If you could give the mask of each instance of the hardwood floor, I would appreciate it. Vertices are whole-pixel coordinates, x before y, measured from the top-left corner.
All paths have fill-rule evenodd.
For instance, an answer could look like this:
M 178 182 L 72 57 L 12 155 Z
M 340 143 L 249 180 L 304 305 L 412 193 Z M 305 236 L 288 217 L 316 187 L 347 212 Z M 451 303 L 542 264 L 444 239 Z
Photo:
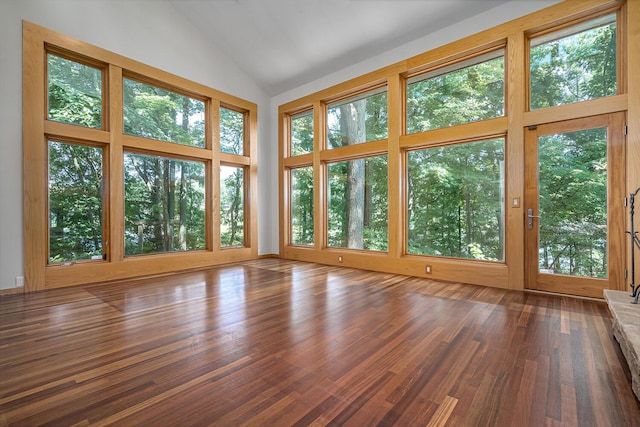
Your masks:
M 261 260 L 166 277 L 0 297 L 0 425 L 103 425 L 134 426 L 228 425 L 319 426 L 323 425 L 476 426 L 640 426 L 640 407 L 632 392 L 627 368 L 611 332 L 611 320 L 605 303 L 557 296 L 531 294 L 274 259 Z

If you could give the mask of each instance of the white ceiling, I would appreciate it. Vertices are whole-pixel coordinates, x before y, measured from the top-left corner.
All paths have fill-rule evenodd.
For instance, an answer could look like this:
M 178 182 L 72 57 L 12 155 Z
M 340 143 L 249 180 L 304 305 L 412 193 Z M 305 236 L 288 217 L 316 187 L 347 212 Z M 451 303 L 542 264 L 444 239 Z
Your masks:
M 387 51 L 391 49 L 508 2 L 508 0 L 169 0 L 179 14 L 187 18 L 198 32 L 227 54 L 269 94 L 274 95 L 284 92 Z

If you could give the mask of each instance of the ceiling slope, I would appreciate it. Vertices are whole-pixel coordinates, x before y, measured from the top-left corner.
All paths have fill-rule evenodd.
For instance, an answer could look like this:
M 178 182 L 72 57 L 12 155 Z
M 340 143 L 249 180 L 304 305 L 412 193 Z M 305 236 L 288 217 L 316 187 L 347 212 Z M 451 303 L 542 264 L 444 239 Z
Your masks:
M 169 0 L 179 14 L 185 17 L 206 40 L 225 52 L 270 95 L 276 95 L 390 50 L 401 45 L 508 2 L 508 0 Z

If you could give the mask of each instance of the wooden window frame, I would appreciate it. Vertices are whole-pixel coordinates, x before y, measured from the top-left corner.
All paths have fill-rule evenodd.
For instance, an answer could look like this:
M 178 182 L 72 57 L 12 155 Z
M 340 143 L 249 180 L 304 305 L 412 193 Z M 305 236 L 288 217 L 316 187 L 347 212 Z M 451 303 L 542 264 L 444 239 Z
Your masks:
M 640 119 L 640 92 L 633 94 L 626 76 L 640 72 L 640 61 L 627 40 L 640 25 L 627 17 L 640 11 L 640 4 L 621 0 L 566 0 L 560 3 L 363 75 L 279 106 L 280 196 L 280 229 L 285 230 L 288 221 L 289 197 L 286 182 L 287 169 L 304 163 L 314 166 L 315 216 L 316 242 L 312 249 L 290 246 L 286 232 L 281 230 L 280 254 L 283 258 L 345 266 L 509 289 L 524 290 L 525 273 L 524 258 L 524 137 L 526 127 L 556 121 L 622 111 L 636 111 L 636 125 Z M 505 262 L 495 262 L 412 255 L 406 253 L 406 153 L 411 150 L 456 142 L 486 139 L 492 137 L 505 137 Z M 528 112 L 528 40 L 531 36 L 615 12 L 618 17 L 618 94 L 603 98 Z M 498 49 L 505 49 L 505 116 L 406 135 L 406 80 L 418 75 L 453 65 Z M 325 168 L 327 162 L 369 155 L 377 151 L 386 153 L 388 161 L 389 220 L 388 253 L 381 254 L 325 247 L 327 222 L 324 213 L 327 209 Z M 388 93 L 388 139 L 382 142 L 367 143 L 327 151 L 323 145 L 326 138 L 323 117 L 327 103 L 354 95 L 376 86 L 386 81 Z M 314 111 L 314 152 L 298 158 L 290 157 L 288 143 L 289 119 L 291 115 L 310 108 Z M 640 148 L 627 146 L 627 164 L 640 158 Z M 629 189 L 640 184 L 640 174 L 629 171 L 626 184 Z M 630 130 L 636 139 L 640 138 L 640 131 Z M 635 35 L 635 47 L 640 42 Z
M 75 285 L 162 274 L 257 258 L 257 104 L 216 90 L 28 22 L 23 21 L 23 180 L 25 292 Z M 206 178 L 206 250 L 141 255 L 124 257 L 124 180 L 123 161 L 125 152 L 204 162 Z M 48 168 L 47 143 L 51 140 L 103 147 L 104 191 L 103 251 L 108 256 L 105 261 L 74 263 L 70 265 L 48 264 L 49 241 L 47 172 Z M 205 148 L 200 148 L 124 134 L 123 123 L 123 80 L 130 78 L 200 100 L 205 103 Z M 102 129 L 95 129 L 48 120 L 47 69 L 47 52 L 103 70 Z M 244 184 L 245 204 L 245 246 L 220 249 L 219 178 L 221 164 L 242 168 L 245 172 Z M 244 155 L 219 153 L 219 110 L 221 106 L 244 114 Z

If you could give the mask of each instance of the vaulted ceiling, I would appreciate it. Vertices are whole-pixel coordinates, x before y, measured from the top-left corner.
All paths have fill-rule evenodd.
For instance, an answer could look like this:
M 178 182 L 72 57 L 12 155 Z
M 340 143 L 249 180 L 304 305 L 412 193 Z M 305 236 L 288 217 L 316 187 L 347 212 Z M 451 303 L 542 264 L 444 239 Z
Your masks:
M 169 0 L 179 14 L 187 18 L 198 32 L 227 54 L 269 94 L 278 94 L 387 51 L 393 48 L 508 2 L 508 0 Z

